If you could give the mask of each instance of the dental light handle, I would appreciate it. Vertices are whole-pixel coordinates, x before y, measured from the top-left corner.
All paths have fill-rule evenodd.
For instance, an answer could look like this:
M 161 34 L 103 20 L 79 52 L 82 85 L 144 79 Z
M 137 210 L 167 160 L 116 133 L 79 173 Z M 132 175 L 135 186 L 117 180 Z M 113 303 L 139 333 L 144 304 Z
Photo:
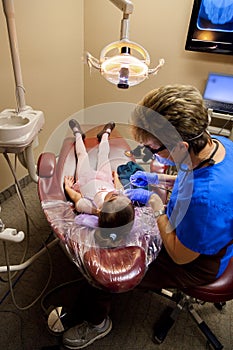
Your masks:
M 18 107 L 18 111 L 20 112 L 26 108 L 25 95 L 23 84 L 21 69 L 19 54 L 17 38 L 16 26 L 15 23 L 15 17 L 14 4 L 13 0 L 2 0 L 3 5 L 3 9 L 5 14 L 7 25 L 9 39 L 11 54 L 12 61 L 14 73 L 16 88 L 16 95 Z

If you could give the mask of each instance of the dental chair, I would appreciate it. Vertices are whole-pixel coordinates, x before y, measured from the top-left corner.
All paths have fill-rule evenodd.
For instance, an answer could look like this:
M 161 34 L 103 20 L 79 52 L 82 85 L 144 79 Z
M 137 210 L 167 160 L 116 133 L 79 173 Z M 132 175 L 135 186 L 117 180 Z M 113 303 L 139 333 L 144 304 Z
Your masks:
M 58 158 L 57 160 L 53 153 L 47 152 L 41 154 L 38 160 L 38 192 L 42 208 L 47 219 L 56 237 L 60 239 L 61 244 L 65 251 L 81 272 L 88 281 L 97 287 L 118 293 L 132 289 L 140 282 L 146 272 L 148 256 L 143 243 L 136 240 L 127 245 L 114 248 L 103 248 L 96 245 L 94 239 L 94 229 L 77 225 L 75 222 L 76 213 L 73 205 L 66 196 L 63 185 L 65 175 L 74 175 L 77 161 L 75 152 L 74 141 L 74 136 L 65 138 Z M 117 167 L 123 163 L 127 163 L 129 159 L 124 154 L 125 150 L 130 149 L 126 141 L 114 130 L 110 138 L 110 157 L 112 170 L 117 172 Z M 85 143 L 89 156 L 91 164 L 95 165 L 98 148 L 98 142 L 96 136 L 98 129 L 96 128 L 86 134 Z
M 66 295 L 70 295 L 68 299 L 73 295 L 77 298 L 82 288 L 83 279 L 87 279 L 92 284 L 99 288 L 110 290 L 112 292 L 123 292 L 131 289 L 140 282 L 146 271 L 146 254 L 144 249 L 140 246 L 133 244 L 126 247 L 118 247 L 114 249 L 107 249 L 96 246 L 93 238 L 94 234 L 94 230 L 88 227 L 83 227 L 76 224 L 75 219 L 78 214 L 74 211 L 74 206 L 65 195 L 63 182 L 64 183 L 64 175 L 75 175 L 77 159 L 75 152 L 75 140 L 74 136 L 65 138 L 58 157 L 53 153 L 49 152 L 42 153 L 39 158 L 37 166 L 38 176 L 38 193 L 42 208 L 46 218 L 54 233 L 55 239 L 59 239 L 60 245 L 65 254 L 77 267 L 77 281 L 70 281 L 51 290 L 42 298 L 41 305 L 47 319 L 47 325 L 49 329 L 53 334 L 58 335 L 71 326 L 75 324 L 75 314 L 74 314 L 71 300 L 67 300 Z M 128 158 L 124 155 L 124 151 L 129 149 L 127 142 L 114 131 L 111 133 L 110 144 L 110 153 L 109 157 L 113 171 L 117 171 L 117 166 L 128 162 Z M 98 148 L 98 144 L 96 136 L 99 131 L 97 128 L 86 133 L 85 145 L 88 152 L 91 165 L 95 166 Z M 80 280 L 80 271 L 82 277 Z
M 207 285 L 193 287 L 191 288 L 184 288 L 177 292 L 173 292 L 168 290 L 162 290 L 160 294 L 175 302 L 176 304 L 175 308 L 168 307 L 165 311 L 161 318 L 155 325 L 153 339 L 155 343 L 160 344 L 164 341 L 170 329 L 173 325 L 182 310 L 188 310 L 188 311 L 196 322 L 199 328 L 207 340 L 208 344 L 212 346 L 214 350 L 219 350 L 223 349 L 223 346 L 204 321 L 200 316 L 195 309 L 195 304 L 213 303 L 218 310 L 222 310 L 223 306 L 225 306 L 226 302 L 233 299 L 233 259 L 232 257 L 224 273 L 214 282 Z

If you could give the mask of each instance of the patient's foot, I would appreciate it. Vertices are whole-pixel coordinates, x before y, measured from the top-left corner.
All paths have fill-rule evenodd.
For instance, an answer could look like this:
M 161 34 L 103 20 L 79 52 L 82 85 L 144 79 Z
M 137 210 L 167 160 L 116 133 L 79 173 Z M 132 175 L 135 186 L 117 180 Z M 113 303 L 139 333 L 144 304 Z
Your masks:
M 104 133 L 108 133 L 110 135 L 112 130 L 115 128 L 115 122 L 113 121 L 111 121 L 107 123 L 103 128 L 97 135 L 97 138 L 100 143 L 102 137 Z
M 72 118 L 69 122 L 69 125 L 71 129 L 72 130 L 74 135 L 77 133 L 81 134 L 83 139 L 85 139 L 85 135 L 82 130 L 80 125 L 77 120 L 73 119 Z

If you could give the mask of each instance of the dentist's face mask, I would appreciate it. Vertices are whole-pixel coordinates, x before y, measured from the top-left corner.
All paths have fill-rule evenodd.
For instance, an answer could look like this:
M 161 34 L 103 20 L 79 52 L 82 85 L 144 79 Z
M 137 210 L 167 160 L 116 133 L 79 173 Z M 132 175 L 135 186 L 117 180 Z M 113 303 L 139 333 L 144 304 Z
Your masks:
M 166 158 L 164 158 L 158 155 L 159 154 L 154 154 L 154 158 L 160 163 L 164 165 L 170 166 L 174 166 L 176 165 L 175 162 L 170 159 Z

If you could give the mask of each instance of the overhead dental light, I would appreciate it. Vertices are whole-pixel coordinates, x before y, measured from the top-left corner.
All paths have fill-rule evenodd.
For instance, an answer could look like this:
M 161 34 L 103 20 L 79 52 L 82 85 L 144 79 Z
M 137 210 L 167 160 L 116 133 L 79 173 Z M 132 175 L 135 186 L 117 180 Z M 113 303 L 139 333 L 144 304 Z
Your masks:
M 86 54 L 86 61 L 90 68 L 93 67 L 99 70 L 103 77 L 111 83 L 117 85 L 118 88 L 125 89 L 143 82 L 149 75 L 155 75 L 164 64 L 164 59 L 160 59 L 156 68 L 149 68 L 150 62 L 150 58 L 148 52 L 143 47 L 136 43 L 129 40 L 129 16 L 133 11 L 133 3 L 129 0 L 109 0 L 123 12 L 123 17 L 121 21 L 121 27 L 120 40 L 109 44 L 101 52 L 99 61 L 88 52 Z

